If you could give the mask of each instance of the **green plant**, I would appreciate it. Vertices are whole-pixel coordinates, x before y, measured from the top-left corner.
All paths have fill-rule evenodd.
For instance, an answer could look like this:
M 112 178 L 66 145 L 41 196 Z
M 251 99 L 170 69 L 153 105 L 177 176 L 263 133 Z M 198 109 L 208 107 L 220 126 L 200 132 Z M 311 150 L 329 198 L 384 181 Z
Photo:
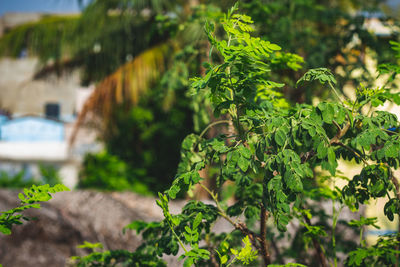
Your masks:
M 51 186 L 53 186 L 57 184 L 61 184 L 62 182 L 62 180 L 58 172 L 58 170 L 56 167 L 49 165 L 44 164 L 40 164 L 39 167 L 40 174 L 42 183 L 44 184 L 48 184 Z
M 115 266 L 122 263 L 122 266 L 132 266 L 139 267 L 143 266 L 162 267 L 166 267 L 166 264 L 162 260 L 153 257 L 149 255 L 144 255 L 140 253 L 134 253 L 123 250 L 104 251 L 101 243 L 97 243 L 93 244 L 85 241 L 83 245 L 78 246 L 77 248 L 88 249 L 92 252 L 89 255 L 81 257 L 77 256 L 71 257 L 70 261 L 70 265 L 75 266 L 81 267 L 102 266 Z
M 19 206 L 8 211 L 0 212 L 0 232 L 7 235 L 11 234 L 13 225 L 19 225 L 23 223 L 22 220 L 29 220 L 30 218 L 18 213 L 31 208 L 40 208 L 40 204 L 37 202 L 42 202 L 49 201 L 52 197 L 51 193 L 54 193 L 64 191 L 70 191 L 66 186 L 59 184 L 52 187 L 47 184 L 38 186 L 34 185 L 30 188 L 24 188 L 23 193 L 19 193 L 18 197 L 21 202 Z
M 26 171 L 22 170 L 17 173 L 18 174 L 12 175 L 11 175 L 5 171 L 1 171 L 0 174 L 0 187 L 3 188 L 18 188 L 29 187 L 36 183 L 36 181 L 32 179 L 24 179 L 25 175 L 25 172 Z
M 153 194 L 149 191 L 148 187 L 137 179 L 140 174 L 140 170 L 135 171 L 138 173 L 129 171 L 127 164 L 116 156 L 112 155 L 105 151 L 95 154 L 87 154 L 84 159 L 83 167 L 80 173 L 80 179 L 78 184 L 78 188 L 93 188 L 101 190 L 114 190 L 118 191 L 129 190 L 142 194 L 149 195 Z
M 222 29 L 218 25 L 206 24 L 206 31 L 211 47 L 209 62 L 205 63 L 206 72 L 204 77 L 192 79 L 193 93 L 205 91 L 205 95 L 213 105 L 215 118 L 223 115 L 224 119 L 212 123 L 199 135 L 191 134 L 182 142 L 181 159 L 177 174 L 171 187 L 159 196 L 157 203 L 162 209 L 165 219 L 160 222 L 134 222 L 126 227 L 142 234 L 144 241 L 135 253 L 157 257 L 164 255 L 177 255 L 180 247 L 184 252 L 179 258 L 184 261 L 184 266 L 228 266 L 238 259 L 245 265 L 255 258 L 255 250 L 260 258 L 263 266 L 338 266 L 338 250 L 345 253 L 348 265 L 358 265 L 371 262 L 391 266 L 397 262 L 398 241 L 396 236 L 379 239 L 374 247 L 366 247 L 361 237 L 360 245 L 349 241 L 335 231 L 338 226 L 349 227 L 338 218 L 344 206 L 356 213 L 360 206 L 378 198 L 388 198 L 384 211 L 389 220 L 400 214 L 400 191 L 398 182 L 392 172 L 400 166 L 400 138 L 397 130 L 400 126 L 396 116 L 388 112 L 374 110 L 388 100 L 400 104 L 398 95 L 385 88 L 372 89 L 361 85 L 357 90 L 355 100 L 347 99 L 336 86 L 336 79 L 327 68 L 310 69 L 297 83 L 302 84 L 317 82 L 323 89 L 326 85 L 337 96 L 337 101 L 320 103 L 315 106 L 301 104 L 291 107 L 287 105 L 279 91 L 283 84 L 270 79 L 272 66 L 279 63 L 296 70 L 300 67 L 301 60 L 299 56 L 282 52 L 278 45 L 250 36 L 253 30 L 251 17 L 236 13 L 236 4 L 221 21 Z M 187 203 L 179 214 L 171 214 L 167 203 L 181 194 L 189 191 L 196 185 L 202 187 L 215 203 L 209 204 L 193 200 Z M 353 177 L 345 177 L 338 172 L 338 159 L 360 163 L 362 171 Z M 216 176 L 216 189 L 207 188 L 199 172 L 207 166 L 213 166 L 219 170 Z M 205 137 L 206 131 L 218 124 L 228 124 L 229 132 L 210 139 Z M 233 227 L 233 232 L 215 233 L 212 228 L 218 219 L 224 220 Z M 220 197 L 227 183 L 236 185 L 230 202 Z M 365 225 L 374 225 L 374 218 L 350 222 L 351 227 L 361 228 Z M 295 249 L 277 244 L 281 237 L 292 239 Z M 286 231 L 290 222 L 297 222 L 294 237 Z M 332 204 L 332 212 L 327 212 L 321 206 L 324 201 Z M 224 30 L 227 39 L 219 40 L 214 33 Z M 346 185 L 340 188 L 335 184 L 338 179 L 345 181 Z M 239 252 L 240 240 L 246 244 Z M 315 253 L 310 253 L 309 246 L 313 247 Z M 233 256 L 227 251 L 230 246 Z
M 39 164 L 39 177 L 27 176 L 26 171 L 23 169 L 16 174 L 12 175 L 5 171 L 0 171 L 0 188 L 20 188 L 29 187 L 33 185 L 41 185 L 48 184 L 51 186 L 62 183 L 61 178 L 58 173 L 57 168 L 53 166 L 44 164 Z

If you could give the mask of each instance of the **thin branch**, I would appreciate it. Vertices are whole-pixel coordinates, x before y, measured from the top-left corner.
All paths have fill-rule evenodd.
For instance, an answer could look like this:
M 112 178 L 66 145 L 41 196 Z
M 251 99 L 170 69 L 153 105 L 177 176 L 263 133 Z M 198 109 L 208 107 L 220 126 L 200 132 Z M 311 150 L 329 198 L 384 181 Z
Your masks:
M 336 123 L 338 122 L 332 121 L 334 125 L 338 128 L 338 132 L 337 133 L 330 141 L 331 144 L 338 142 L 347 132 L 350 128 L 350 122 L 347 122 L 343 129 Z
M 218 261 L 217 260 L 215 256 L 215 254 L 213 250 L 215 250 L 215 248 L 210 242 L 209 235 L 206 235 L 206 238 L 204 239 L 207 245 L 208 249 L 210 253 L 210 260 L 213 266 L 215 267 L 219 267 Z
M 198 184 L 206 191 L 210 194 L 217 206 L 220 215 L 226 220 L 236 229 L 242 232 L 243 235 L 249 236 L 249 238 L 253 245 L 257 250 L 260 250 L 260 246 L 256 241 L 261 242 L 261 240 L 259 236 L 255 233 L 249 229 L 247 227 L 244 223 L 239 222 L 239 223 L 234 222 L 225 212 L 220 205 L 216 194 L 215 194 L 208 188 L 201 183 Z
M 339 141 L 336 142 L 332 144 L 336 144 L 348 150 L 354 154 L 360 159 L 362 160 L 365 165 L 369 165 L 368 163 L 360 154 L 350 147 Z
M 214 126 L 220 124 L 225 124 L 223 123 L 229 124 L 230 122 L 230 120 L 219 120 L 221 121 L 216 121 L 210 124 L 203 130 L 199 136 L 201 139 L 207 131 Z
M 322 250 L 321 245 L 318 240 L 314 237 L 312 237 L 313 246 L 314 246 L 318 259 L 320 263 L 320 266 L 325 267 L 327 267 L 327 261 L 324 253 Z M 312 225 L 310 219 L 306 216 L 303 217 L 308 225 Z
M 388 130 L 383 128 L 380 130 L 382 130 L 388 133 L 393 134 L 400 135 L 400 133 L 398 133 L 394 131 Z
M 396 177 L 392 174 L 391 177 L 392 183 L 394 184 L 396 192 L 396 196 L 400 201 L 400 186 L 398 181 Z M 396 258 L 396 262 L 395 266 L 398 267 L 399 265 L 399 256 L 397 253 Z M 400 232 L 400 220 L 398 223 L 398 232 Z M 400 246 L 398 245 L 396 249 L 399 250 Z M 398 237 L 398 241 L 400 241 L 399 239 Z
M 338 131 L 339 132 L 343 131 L 342 130 L 340 126 L 337 122 L 333 120 L 332 123 L 337 127 Z
M 339 126 L 337 122 L 333 121 L 333 124 L 338 128 L 338 132 L 337 133 L 329 142 L 331 144 L 336 144 L 340 145 L 341 142 L 339 141 L 347 132 L 350 128 L 350 122 L 349 122 L 345 125 L 343 129 Z M 316 152 L 314 149 L 311 149 L 310 151 L 303 153 L 300 154 L 301 162 L 304 163 L 306 162 L 314 156 L 315 156 Z
M 337 91 L 334 87 L 331 82 L 328 82 L 328 83 L 330 87 L 333 91 L 341 104 L 344 105 L 344 104 Z
M 395 187 L 396 193 L 397 200 L 398 198 L 400 201 L 400 185 L 397 178 L 395 176 L 391 175 L 391 180 Z
M 213 199 L 217 206 L 217 208 L 219 211 L 220 215 L 224 218 L 231 224 L 236 228 L 237 223 L 233 222 L 231 218 L 227 215 L 220 205 L 216 195 L 209 189 L 201 183 L 199 183 L 200 186 L 206 191 L 208 192 Z

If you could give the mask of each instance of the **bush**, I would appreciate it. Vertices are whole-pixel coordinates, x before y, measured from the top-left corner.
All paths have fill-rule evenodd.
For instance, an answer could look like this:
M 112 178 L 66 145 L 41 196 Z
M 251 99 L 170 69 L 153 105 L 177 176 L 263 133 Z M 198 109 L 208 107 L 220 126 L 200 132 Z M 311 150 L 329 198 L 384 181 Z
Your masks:
M 338 266 L 338 250 L 346 255 L 346 266 L 394 266 L 398 261 L 400 234 L 381 237 L 374 246 L 368 247 L 363 239 L 363 228 L 367 225 L 375 226 L 377 219 L 360 217 L 359 220 L 339 221 L 340 212 L 345 208 L 356 213 L 360 206 L 374 199 L 385 197 L 387 201 L 384 211 L 389 220 L 400 214 L 400 194 L 398 181 L 393 175 L 393 170 L 399 168 L 400 156 L 399 122 L 394 114 L 372 109 L 388 101 L 400 102 L 399 94 L 394 94 L 385 88 L 372 89 L 361 86 L 357 88 L 355 101 L 348 99 L 338 93 L 335 79 L 329 70 L 324 68 L 311 69 L 299 80 L 298 84 L 317 82 L 322 86 L 327 86 L 338 99 L 333 102 L 322 102 L 315 106 L 303 104 L 288 108 L 277 90 L 284 85 L 269 79 L 271 66 L 277 64 L 297 67 L 301 59 L 297 55 L 283 53 L 278 45 L 250 36 L 252 19 L 246 15 L 236 14 L 234 6 L 222 20 L 221 24 L 227 35 L 227 40 L 218 40 L 213 33 L 220 29 L 211 23 L 205 26 L 212 49 L 223 61 L 204 63 L 207 69 L 205 77 L 192 79 L 194 93 L 206 90 L 206 94 L 214 106 L 214 115 L 228 118 L 210 124 L 200 135 L 190 134 L 182 143 L 180 166 L 172 186 L 159 196 L 157 203 L 163 210 L 164 221 L 148 223 L 137 221 L 125 227 L 143 234 L 144 242 L 133 255 L 153 256 L 155 260 L 165 254 L 177 255 L 181 247 L 183 253 L 179 258 L 184 260 L 183 266 L 227 266 L 261 260 L 263 266 L 305 266 Z M 200 201 L 189 201 L 179 214 L 171 214 L 167 204 L 178 195 L 191 190 L 196 184 L 208 192 L 215 204 L 207 204 Z M 354 177 L 345 177 L 337 171 L 339 159 L 355 162 L 362 165 L 362 171 Z M 217 191 L 208 188 L 199 173 L 208 165 L 220 169 L 216 178 Z M 229 124 L 230 132 L 211 139 L 204 138 L 205 131 L 218 124 Z M 338 225 L 360 232 L 360 243 L 345 239 L 336 230 Z M 212 228 L 218 219 L 226 220 L 235 229 L 231 232 L 215 233 Z M 219 196 L 224 194 L 224 186 L 227 182 L 235 185 L 234 204 Z M 332 211 L 327 211 L 321 206 L 321 202 L 331 202 Z M 293 227 L 296 235 L 288 234 L 287 229 L 290 222 L 296 222 Z M 282 237 L 290 241 L 289 246 L 277 243 Z M 338 180 L 346 180 L 346 185 L 342 188 L 336 186 Z M 140 266 L 160 266 L 157 260 Z M 84 266 L 94 266 L 92 261 L 86 262 Z M 366 107 L 371 111 L 366 114 L 361 111 Z M 318 167 L 324 172 L 315 172 Z
M 126 163 L 115 156 L 111 155 L 105 151 L 97 154 L 87 154 L 84 159 L 82 171 L 80 173 L 80 179 L 78 185 L 79 188 L 92 188 L 102 190 L 119 191 L 128 190 L 146 195 L 151 195 L 151 193 L 145 184 L 141 183 L 135 176 L 135 174 L 129 171 Z
M 57 168 L 51 165 L 43 164 L 39 164 L 39 173 L 40 171 L 39 177 L 28 177 L 25 170 L 21 170 L 16 175 L 12 175 L 5 171 L 0 171 L 0 188 L 19 188 L 30 187 L 33 185 L 40 185 L 49 184 L 50 186 L 54 186 L 62 183 L 61 178 L 58 173 Z

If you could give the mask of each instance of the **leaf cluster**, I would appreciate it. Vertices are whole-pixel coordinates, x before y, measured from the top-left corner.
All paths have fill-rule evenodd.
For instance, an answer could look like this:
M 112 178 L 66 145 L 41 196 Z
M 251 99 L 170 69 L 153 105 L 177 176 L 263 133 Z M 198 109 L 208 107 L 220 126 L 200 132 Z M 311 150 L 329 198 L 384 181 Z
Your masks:
M 30 188 L 24 188 L 23 193 L 19 193 L 18 197 L 20 200 L 20 205 L 17 207 L 4 212 L 0 212 L 0 232 L 7 235 L 11 234 L 12 227 L 14 224 L 19 225 L 23 223 L 22 219 L 23 220 L 29 220 L 31 218 L 18 214 L 24 211 L 31 208 L 40 208 L 39 202 L 49 201 L 52 197 L 51 193 L 55 193 L 65 191 L 70 191 L 67 187 L 61 184 L 58 184 L 52 187 L 47 184 L 38 186 L 34 185 Z

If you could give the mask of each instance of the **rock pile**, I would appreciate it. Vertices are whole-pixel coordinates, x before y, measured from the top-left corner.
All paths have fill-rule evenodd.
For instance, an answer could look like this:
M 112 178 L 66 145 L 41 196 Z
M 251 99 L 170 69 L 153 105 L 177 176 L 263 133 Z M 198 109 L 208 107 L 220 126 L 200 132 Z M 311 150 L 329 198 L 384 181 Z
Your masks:
M 143 197 L 132 193 L 107 193 L 91 191 L 58 192 L 51 201 L 41 204 L 42 208 L 28 210 L 25 214 L 36 219 L 14 227 L 12 235 L 8 236 L 0 235 L 0 261 L 5 267 L 34 266 L 65 266 L 70 256 L 85 254 L 82 250 L 76 247 L 86 241 L 95 243 L 100 241 L 106 249 L 121 249 L 134 250 L 140 243 L 140 238 L 132 231 L 122 234 L 122 228 L 133 220 L 156 221 L 162 219 L 162 212 L 156 204 L 154 198 Z M 18 203 L 17 191 L 0 190 L 0 212 L 16 207 Z M 171 211 L 177 211 L 182 204 L 178 203 L 171 203 Z

